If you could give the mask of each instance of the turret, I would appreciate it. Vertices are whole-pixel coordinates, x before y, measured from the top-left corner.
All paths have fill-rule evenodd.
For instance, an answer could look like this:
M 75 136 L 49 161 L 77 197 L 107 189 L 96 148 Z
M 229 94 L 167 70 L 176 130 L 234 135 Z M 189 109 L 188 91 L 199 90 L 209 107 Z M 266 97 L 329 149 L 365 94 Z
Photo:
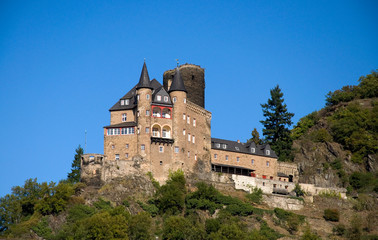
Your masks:
M 149 157 L 150 151 L 150 135 L 151 129 L 150 131 L 151 119 L 151 110 L 152 88 L 151 83 L 145 62 L 144 62 L 139 82 L 136 87 L 136 92 L 137 110 L 136 114 L 137 118 L 137 130 L 138 138 L 137 145 L 138 153 L 143 157 Z

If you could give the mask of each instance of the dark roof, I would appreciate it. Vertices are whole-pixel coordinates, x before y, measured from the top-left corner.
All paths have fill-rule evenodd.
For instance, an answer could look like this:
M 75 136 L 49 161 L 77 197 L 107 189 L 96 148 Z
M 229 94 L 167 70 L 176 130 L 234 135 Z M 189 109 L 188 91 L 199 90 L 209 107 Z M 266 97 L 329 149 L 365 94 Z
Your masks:
M 187 92 L 178 67 L 176 67 L 175 74 L 173 78 L 172 83 L 168 92 L 177 91 L 182 91 Z
M 277 176 L 280 177 L 284 177 L 289 178 L 289 176 L 281 172 L 277 172 Z
M 161 86 L 155 90 L 154 91 L 152 95 L 152 103 L 154 104 L 163 105 L 167 105 L 172 106 L 172 102 L 170 96 L 166 91 L 163 86 Z M 160 100 L 157 99 L 157 96 L 160 96 Z
M 226 151 L 237 152 L 254 155 L 266 156 L 270 157 L 274 158 L 278 158 L 274 151 L 270 148 L 269 144 L 259 145 L 256 146 L 254 143 L 244 143 L 240 142 L 240 143 L 233 141 L 215 138 L 211 138 L 211 148 Z M 270 150 L 270 154 L 266 155 L 266 150 Z M 253 152 L 252 148 L 255 148 L 254 152 Z M 217 144 L 219 144 L 219 148 L 218 146 Z
M 137 90 L 141 88 L 148 88 L 153 89 L 151 85 L 150 80 L 147 69 L 146 64 L 145 62 L 144 62 L 140 78 L 139 83 L 138 83 L 136 88 Z
M 215 163 L 212 162 L 211 164 L 218 166 L 227 167 L 229 167 L 243 169 L 255 171 L 255 169 L 249 168 L 244 167 L 236 165 L 229 165 L 225 164 Z
M 126 127 L 130 127 L 137 126 L 137 123 L 135 122 L 124 122 L 122 123 L 117 124 L 106 126 L 103 127 L 106 128 L 117 128 Z

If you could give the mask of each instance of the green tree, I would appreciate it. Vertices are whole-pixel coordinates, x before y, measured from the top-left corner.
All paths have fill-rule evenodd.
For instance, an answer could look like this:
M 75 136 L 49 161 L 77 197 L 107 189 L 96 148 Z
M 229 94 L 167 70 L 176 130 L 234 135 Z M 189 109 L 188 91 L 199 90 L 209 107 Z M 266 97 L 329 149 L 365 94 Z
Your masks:
M 262 143 L 262 139 L 261 141 L 259 133 L 256 128 L 255 127 L 251 134 L 252 136 L 252 138 L 251 138 L 247 141 L 248 143 L 253 142 L 257 145 L 263 144 Z
M 265 137 L 265 141 L 271 145 L 273 149 L 279 157 L 279 161 L 291 161 L 293 157 L 291 151 L 292 141 L 290 137 L 290 132 L 288 128 L 292 123 L 291 118 L 295 115 L 287 111 L 287 106 L 284 102 L 283 94 L 280 89 L 278 84 L 276 87 L 270 90 L 271 97 L 266 104 L 261 104 L 262 109 L 265 120 L 259 121 L 264 125 L 263 134 Z
M 69 182 L 74 183 L 79 182 L 80 180 L 80 168 L 81 158 L 83 154 L 83 148 L 79 145 L 77 149 L 75 150 L 76 152 L 74 159 L 72 163 L 71 172 L 69 173 L 67 178 Z

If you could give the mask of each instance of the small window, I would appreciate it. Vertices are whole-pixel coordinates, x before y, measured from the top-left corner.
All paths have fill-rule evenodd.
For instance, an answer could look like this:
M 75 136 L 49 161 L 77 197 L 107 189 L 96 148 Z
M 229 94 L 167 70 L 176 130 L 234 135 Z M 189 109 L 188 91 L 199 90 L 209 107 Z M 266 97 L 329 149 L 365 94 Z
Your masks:
M 129 144 L 126 144 L 125 148 L 126 147 L 127 150 L 129 148 Z
M 270 180 L 273 180 L 273 176 L 270 176 Z
M 177 100 L 176 96 L 175 98 L 174 96 L 172 100 L 174 104 Z
M 119 160 L 119 154 L 115 154 L 115 160 Z
M 112 145 L 111 148 L 114 149 L 115 149 L 115 145 Z
M 277 184 L 273 184 L 273 187 L 276 188 L 277 186 Z
M 122 122 L 126 122 L 127 120 L 127 114 L 125 113 L 123 114 L 122 115 Z
M 184 98 L 184 103 L 186 103 L 186 98 Z
M 195 136 L 193 134 L 192 139 L 192 143 L 195 143 Z
M 216 148 L 220 148 L 220 143 L 216 143 L 215 146 L 216 144 Z
M 270 164 L 269 161 L 266 161 L 266 165 L 268 168 Z
M 237 162 L 241 161 L 240 160 L 239 156 L 238 158 L 237 156 Z
M 163 146 L 159 146 L 159 151 L 160 153 L 164 152 L 164 150 Z
M 188 151 L 187 156 L 188 154 L 188 159 L 190 156 L 190 151 Z
M 188 139 L 189 143 L 191 141 L 191 137 L 189 132 L 188 134 Z
M 161 95 L 157 95 L 157 101 L 161 101 Z
M 179 147 L 177 146 L 175 146 L 175 150 L 174 148 L 175 153 L 179 153 Z
M 187 119 L 187 124 L 190 124 L 190 116 L 188 114 Z
M 150 128 L 148 127 L 146 127 L 145 130 L 146 133 L 149 133 L 150 132 Z
M 222 144 L 223 149 L 226 149 L 227 147 L 227 145 L 226 144 Z
M 214 154 L 214 159 L 217 159 L 217 154 Z
M 139 93 L 137 96 L 137 100 L 139 101 L 140 97 Z
M 227 154 L 225 157 L 226 162 L 227 161 L 229 160 L 229 156 Z
M 150 99 L 150 95 L 148 93 L 146 96 L 147 101 L 148 100 Z
M 160 161 L 160 165 L 163 165 L 163 163 L 164 162 Z
M 263 182 L 263 186 L 265 186 L 265 182 Z M 264 176 L 263 177 L 264 179 Z
M 196 126 L 196 120 L 197 119 L 193 118 L 193 126 Z
M 186 118 L 186 114 L 184 112 L 183 114 L 183 120 L 187 119 Z
M 183 130 L 183 135 L 185 135 L 186 134 L 186 130 L 184 128 Z
M 255 162 L 253 158 L 251 161 L 252 166 L 253 164 L 254 166 L 254 162 Z
M 126 152 L 125 157 L 128 158 L 129 156 L 128 152 L 127 154 Z
M 150 110 L 146 110 L 146 116 L 150 116 Z
M 139 109 L 137 112 L 137 115 L 139 118 L 140 114 Z
M 141 150 L 144 151 L 145 149 L 145 145 L 143 143 L 141 146 Z
M 239 147 L 235 147 L 236 150 L 239 151 Z
M 266 150 L 266 155 L 270 155 L 270 150 Z
M 197 154 L 195 154 L 195 160 L 197 160 Z
M 126 99 L 125 101 L 125 105 L 129 105 L 129 101 L 130 103 L 129 99 Z
M 168 96 L 164 96 L 164 102 L 168 102 Z
M 255 153 L 255 148 L 251 148 L 251 153 Z
M 125 105 L 125 100 L 121 100 L 120 103 L 121 105 Z

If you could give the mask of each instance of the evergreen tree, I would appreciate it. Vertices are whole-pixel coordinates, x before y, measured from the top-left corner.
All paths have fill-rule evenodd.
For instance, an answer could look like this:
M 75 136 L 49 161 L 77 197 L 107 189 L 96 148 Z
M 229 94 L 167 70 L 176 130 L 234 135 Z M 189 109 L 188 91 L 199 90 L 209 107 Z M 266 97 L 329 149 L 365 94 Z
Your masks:
M 80 181 L 80 169 L 81 157 L 83 154 L 83 148 L 79 145 L 77 149 L 75 150 L 76 152 L 74 159 L 72 163 L 71 169 L 71 173 L 68 173 L 68 175 L 67 180 L 70 182 L 75 183 Z
M 261 104 L 265 120 L 259 121 L 264 125 L 263 134 L 265 137 L 265 141 L 270 144 L 272 148 L 276 153 L 279 157 L 279 161 L 291 161 L 293 157 L 291 151 L 292 141 L 290 137 L 290 132 L 288 128 L 292 123 L 291 118 L 295 115 L 287 111 L 287 106 L 284 102 L 283 94 L 280 89 L 278 84 L 276 87 L 270 90 L 271 97 L 266 104 Z
M 262 139 L 261 141 L 259 133 L 256 128 L 255 127 L 251 134 L 252 136 L 252 138 L 251 138 L 247 141 L 248 143 L 253 142 L 257 145 L 263 144 L 262 143 Z

